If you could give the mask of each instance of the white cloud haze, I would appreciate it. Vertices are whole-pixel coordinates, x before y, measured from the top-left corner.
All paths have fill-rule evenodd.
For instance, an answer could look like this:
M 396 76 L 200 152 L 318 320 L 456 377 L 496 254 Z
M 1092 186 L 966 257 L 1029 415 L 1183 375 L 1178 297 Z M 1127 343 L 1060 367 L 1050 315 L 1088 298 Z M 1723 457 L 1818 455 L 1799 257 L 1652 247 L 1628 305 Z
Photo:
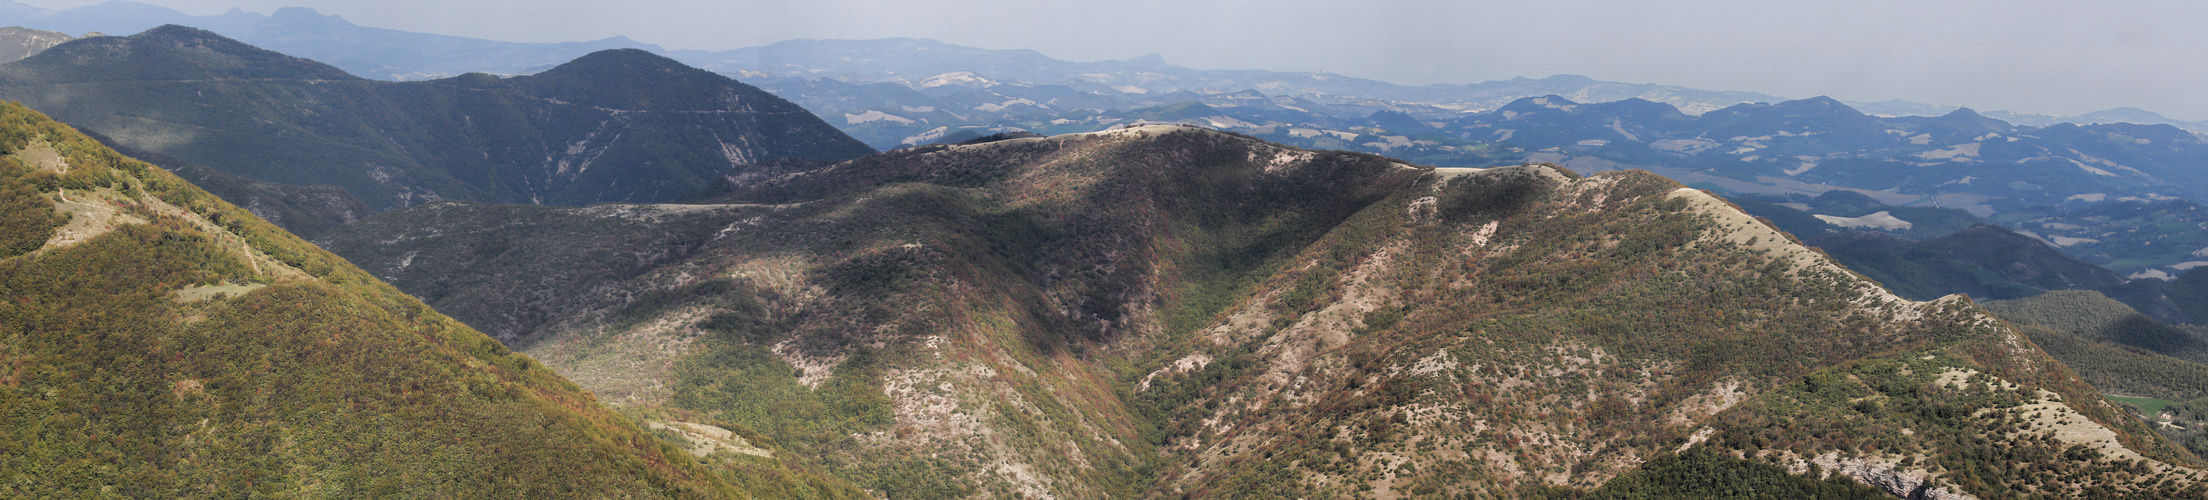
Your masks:
M 308 7 L 367 26 L 510 41 L 542 42 L 592 40 L 621 35 L 675 49 L 733 49 L 791 39 L 915 37 L 993 49 L 1033 49 L 1060 59 L 1088 61 L 1162 54 L 1170 63 L 1197 68 L 1323 71 L 1406 84 L 1453 83 L 1572 73 L 1607 80 L 1761 92 L 1797 98 L 1821 95 L 1862 102 L 1896 99 L 2023 112 L 2077 114 L 2126 105 L 2188 120 L 2208 120 L 2208 100 L 2200 97 L 2208 68 L 2208 4 L 2167 0 L 2092 2 L 2027 0 L 1677 1 L 1620 0 L 1482 1 L 1128 0 L 1116 2 L 1057 0 L 634 0 L 627 2 L 563 0 L 148 0 L 189 14 L 217 14 L 234 7 L 265 14 L 286 6 Z M 31 0 L 30 5 L 59 10 L 94 3 L 90 0 Z

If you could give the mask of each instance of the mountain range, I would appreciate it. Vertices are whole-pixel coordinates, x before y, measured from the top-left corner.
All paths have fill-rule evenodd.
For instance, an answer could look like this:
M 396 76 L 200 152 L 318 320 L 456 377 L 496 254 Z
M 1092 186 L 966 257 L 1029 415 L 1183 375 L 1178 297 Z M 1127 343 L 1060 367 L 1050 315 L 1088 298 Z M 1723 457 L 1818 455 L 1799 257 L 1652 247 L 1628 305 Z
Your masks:
M 1692 110 L 1640 98 L 1585 105 L 1558 95 L 1511 99 L 1493 108 L 1326 96 L 1382 83 L 1258 72 L 1199 72 L 1154 79 L 1157 86 L 1279 83 L 1271 93 L 1115 86 L 1109 71 L 1084 84 L 1036 85 L 973 73 L 777 80 L 890 102 L 898 112 L 973 121 L 942 102 L 1063 128 L 937 125 L 878 154 L 787 100 L 642 49 L 598 50 L 522 77 L 474 73 L 423 82 L 380 82 L 192 28 L 163 25 L 129 37 L 85 36 L 0 66 L 0 92 L 87 130 L 83 135 L 15 104 L 0 113 L 0 313 L 13 369 L 0 374 L 0 430 L 17 436 L 0 456 L 14 494 L 676 497 L 1359 497 L 2200 498 L 2208 342 L 2196 326 L 2208 276 L 2132 280 L 2056 249 L 2117 248 L 2115 232 L 2183 235 L 2201 140 L 2170 125 L 2016 126 L 1962 109 L 1939 117 L 1880 118 L 1826 98 Z M 731 55 L 721 65 L 848 57 L 848 73 L 941 63 L 866 44 L 804 43 Z M 987 71 L 1041 78 L 1087 67 L 1034 61 Z M 1108 92 L 1161 99 L 1136 109 L 1088 108 Z M 944 62 L 1033 56 L 949 48 Z M 343 21 L 295 10 L 279 14 L 345 33 Z M 1110 63 L 1128 74 L 1172 70 L 1154 59 Z M 899 122 L 880 104 L 843 125 Z M 311 244 L 254 216 L 282 218 Z M 1589 85 L 1557 77 L 1511 85 Z M 115 17 L 155 10 L 106 3 Z
M 171 24 L 205 28 L 252 44 L 327 63 L 353 74 L 380 80 L 421 80 L 453 77 L 472 72 L 489 72 L 510 75 L 547 69 L 591 52 L 624 48 L 657 49 L 621 37 L 589 42 L 535 44 L 502 42 L 365 27 L 299 7 L 282 8 L 266 15 L 235 9 L 220 15 L 189 15 L 164 7 L 129 1 L 112 1 L 63 10 L 42 9 L 12 1 L 0 2 L 0 25 L 19 26 L 68 34 L 132 34 Z
M 389 212 L 327 232 L 316 241 L 468 322 L 496 326 L 501 338 L 593 391 L 626 404 L 726 418 L 827 463 L 838 475 L 894 497 L 1139 496 L 1710 495 L 1679 479 L 1726 473 L 1774 491 L 1997 497 L 2021 495 L 2197 495 L 2195 459 L 1960 295 L 1920 303 L 1895 296 L 1719 199 L 1643 171 L 1580 175 L 1559 166 L 1429 169 L 1364 154 L 1299 149 L 1195 127 L 1138 126 L 1099 132 L 908 148 L 756 182 L 693 203 L 572 208 L 440 203 Z M 2016 467 L 2061 467 L 2060 474 L 2015 474 Z
M 1692 117 L 1660 104 L 1637 100 L 1584 104 L 1553 97 L 1525 99 L 1491 112 L 1443 124 L 1437 129 L 1449 135 L 1505 141 L 1530 151 L 1532 159 L 1596 169 L 1647 166 L 1690 182 L 1708 183 L 1732 192 L 1821 194 L 1834 188 L 1852 189 L 1894 205 L 1921 201 L 1966 210 L 1981 216 L 2028 206 L 2129 198 L 2143 200 L 2200 196 L 2202 181 L 2188 165 L 2198 162 L 2208 147 L 2199 137 L 2167 125 L 2112 124 L 2081 126 L 2063 124 L 2040 128 L 2019 127 L 1963 110 L 1938 117 L 1881 118 L 1865 115 L 1829 97 L 1768 104 L 1744 104 Z
M 774 76 L 811 79 L 830 78 L 854 83 L 891 82 L 918 88 L 958 82 L 1022 85 L 1072 85 L 1103 94 L 1228 93 L 1243 90 L 1308 97 L 1331 96 L 1330 105 L 1376 101 L 1446 110 L 1488 110 L 1518 98 L 1553 94 L 1584 102 L 1606 102 L 1635 97 L 1672 104 L 1694 114 L 1746 102 L 1779 102 L 1786 98 L 1750 92 L 1710 91 L 1673 86 L 1596 81 L 1568 74 L 1539 79 L 1519 78 L 1462 85 L 1398 85 L 1334 74 L 1192 69 L 1166 64 L 1155 54 L 1126 60 L 1087 63 L 1056 60 L 1030 50 L 993 50 L 951 45 L 924 39 L 838 40 L 794 40 L 762 46 L 722 51 L 667 49 L 621 37 L 585 42 L 545 43 L 505 42 L 365 27 L 303 7 L 280 8 L 266 15 L 235 9 L 220 15 L 190 15 L 163 7 L 119 0 L 63 10 L 40 9 L 9 0 L 0 4 L 0 24 L 67 33 L 135 33 L 170 23 L 198 27 L 272 50 L 329 63 L 355 75 L 384 80 L 425 80 L 478 72 L 512 75 L 542 71 L 590 52 L 626 48 L 651 51 L 705 69 L 739 77 Z M 2062 122 L 2168 124 L 2196 131 L 2208 130 L 2208 123 L 2173 120 L 2145 110 L 2119 108 L 2070 117 L 2010 112 L 1988 114 L 2021 125 L 2039 127 Z M 1934 116 L 1953 111 L 1959 106 L 1894 101 L 1849 103 L 1867 112 L 1887 116 Z
M 794 106 L 749 86 L 636 51 L 601 52 L 536 75 L 508 78 L 479 75 L 424 82 L 379 82 L 350 77 L 332 67 L 260 50 L 197 29 L 161 28 L 140 35 L 79 40 L 0 69 L 0 95 L 32 104 L 126 149 L 171 157 L 263 183 L 338 186 L 375 211 L 440 199 L 579 205 L 604 201 L 670 201 L 694 193 L 722 177 L 763 178 L 767 160 L 786 156 L 832 163 L 867 151 Z M 1517 161 L 1549 161 L 1588 171 L 1639 167 L 1729 193 L 1780 195 L 1857 190 L 1893 204 L 1958 208 L 1983 218 L 2040 205 L 2199 197 L 2208 185 L 2187 167 L 2208 151 L 2196 137 L 2168 126 L 2106 125 L 2022 128 L 1961 110 L 1939 118 L 1878 118 L 1828 99 L 1738 105 L 1692 117 L 1661 103 L 1637 100 L 1582 104 L 1555 96 L 1521 99 L 1493 111 L 1434 122 L 1391 110 L 1351 120 L 1330 117 L 1317 102 L 1244 93 L 1072 120 L 1042 111 L 1026 128 L 1045 133 L 1081 132 L 1127 123 L 1194 121 L 1298 147 L 1365 150 L 1437 165 L 1484 165 Z M 2056 222 L 2013 227 L 2089 256 L 2095 242 L 2124 240 L 2113 227 Z M 2185 249 L 2147 257 L 2110 254 L 2092 260 L 2127 273 L 2158 271 L 2175 277 L 2193 257 Z M 895 137 L 930 123 L 869 110 L 870 115 L 843 114 L 845 129 L 890 130 Z M 970 97 L 971 91 L 937 97 L 891 84 L 875 84 L 898 109 L 923 109 Z M 640 83 L 663 73 L 686 75 L 657 85 L 681 97 L 636 99 Z M 1006 97 L 1002 112 L 1047 107 L 1052 101 Z M 969 137 L 936 125 L 936 141 Z M 2165 235 L 2168 250 L 2187 244 Z M 181 50 L 209 46 L 213 56 Z M 291 216 L 286 221 L 343 217 Z M 939 107 L 926 116 L 953 114 Z
M 1185 123 L 1232 131 L 1304 148 L 1364 151 L 1440 166 L 1482 166 L 1552 161 L 1584 171 L 1644 168 L 1737 198 L 1755 198 L 1798 209 L 1802 197 L 1854 191 L 1875 198 L 1876 211 L 1813 214 L 1835 218 L 1815 229 L 1885 229 L 1917 238 L 1939 237 L 1981 221 L 2000 224 L 2131 278 L 2175 278 L 2204 260 L 2193 254 L 2208 246 L 2208 226 L 2198 226 L 2190 208 L 2206 186 L 2194 173 L 2204 151 L 2190 124 L 2123 110 L 2095 114 L 2080 125 L 2032 116 L 1896 103 L 1843 103 L 1828 98 L 1731 104 L 1770 96 L 1718 96 L 1565 77 L 1480 84 L 1494 101 L 1436 107 L 1412 101 L 1338 96 L 1284 84 L 1234 91 L 1158 87 L 1140 94 L 1100 88 L 1077 78 L 1046 84 L 988 78 L 989 70 L 1047 81 L 1064 65 L 1031 53 L 998 53 L 911 40 L 873 42 L 799 41 L 762 48 L 760 58 L 785 60 L 785 73 L 811 59 L 834 69 L 797 77 L 748 74 L 749 80 L 826 116 L 833 125 L 879 148 L 953 142 L 998 132 L 1076 133 L 1135 123 Z M 947 61 L 927 68 L 985 68 L 915 78 L 921 61 Z M 1938 116 L 1881 116 L 1857 110 L 1942 114 Z M 1113 68 L 1089 67 L 1091 79 L 1104 79 Z M 1517 98 L 1548 89 L 1567 94 Z M 1387 94 L 1394 99 L 1428 99 L 1415 95 Z
M 901 39 L 873 41 L 795 41 L 722 53 L 668 52 L 711 69 L 737 73 L 830 119 L 828 123 L 879 149 L 958 141 L 1011 130 L 1055 134 L 1092 131 L 1130 123 L 1193 123 L 1305 148 L 1364 151 L 1440 166 L 1481 166 L 1545 160 L 1585 171 L 1640 167 L 1736 197 L 1861 191 L 1897 207 L 1952 207 L 2030 235 L 2129 276 L 2174 278 L 2195 264 L 2202 232 L 2169 232 L 2163 224 L 2136 238 L 2131 226 L 2075 223 L 2093 217 L 2026 217 L 2112 200 L 2176 201 L 2208 189 L 2190 173 L 2202 154 L 2198 137 L 2162 124 L 2035 125 L 2006 123 L 1962 108 L 1936 118 L 1868 116 L 1832 99 L 1736 104 L 1769 96 L 1602 82 L 1568 76 L 1457 86 L 1403 87 L 1330 75 L 1186 70 L 1149 59 L 1095 64 L 1056 61 L 1030 51 L 994 51 Z M 716 168 L 750 159 L 735 156 L 673 159 L 687 165 L 667 171 L 668 159 L 632 159 L 660 165 L 656 179 L 588 194 L 561 192 L 560 145 L 527 124 L 464 141 L 352 134 L 361 130 L 394 130 L 387 123 L 323 123 L 282 113 L 252 119 L 293 126 L 291 131 L 218 124 L 254 134 L 243 146 L 176 132 L 176 126 L 209 127 L 206 123 L 145 127 L 144 120 L 111 110 L 89 110 L 112 118 L 91 118 L 70 109 L 86 102 L 132 102 L 148 98 L 142 95 L 62 96 L 30 101 L 127 149 L 171 155 L 263 183 L 339 185 L 377 211 L 437 198 L 561 204 L 673 200 L 712 182 Z M 429 36 L 365 28 L 293 8 L 274 18 L 236 12 L 228 16 L 238 32 L 300 33 L 277 20 L 320 20 L 314 33 L 376 32 L 369 46 L 413 47 Z M 244 146 L 338 158 L 341 169 L 297 168 L 306 155 L 270 154 L 250 165 L 189 152 L 190 146 L 228 150 Z M 471 41 L 449 51 L 403 51 L 470 67 L 493 65 L 464 56 L 548 45 Z M 283 95 L 225 93 L 211 105 L 240 109 L 282 105 Z M 425 120 L 465 127 L 474 117 L 464 112 L 456 125 L 452 116 L 404 117 L 410 127 L 438 137 L 487 133 L 419 127 Z M 407 97 L 369 104 L 401 108 L 366 114 L 442 112 L 450 106 L 424 105 Z M 671 139 L 668 150 L 711 150 L 690 143 L 728 144 L 729 132 Z M 552 131 L 564 145 L 593 151 L 584 131 Z M 808 152 L 798 155 L 829 162 L 856 154 L 857 147 L 821 145 L 843 153 Z M 356 117 L 363 109 L 321 109 L 299 115 Z M 334 215 L 301 215 L 286 220 L 344 219 Z M 489 156 L 493 173 L 467 163 Z M 2163 244 L 2149 254 L 2136 254 L 2149 241 Z M 1911 225 L 1947 226 L 1897 215 Z M 467 87 L 466 78 L 453 78 L 434 82 Z M 75 14 L 47 12 L 48 23 Z M 1855 106 L 1894 110 L 1892 102 Z M 2004 182 L 1978 182 L 1999 172 Z M 297 44 L 295 35 L 272 43 Z M 1001 82 L 984 74 L 1012 75 Z
M 832 162 L 872 152 L 793 104 L 735 81 L 637 50 L 600 51 L 531 76 L 504 78 L 479 73 L 426 82 L 386 82 L 357 78 L 331 66 L 252 47 L 200 29 L 167 25 L 127 37 L 93 37 L 68 42 L 0 68 L 0 97 L 22 102 L 129 149 L 158 153 L 259 181 L 298 185 L 329 184 L 345 190 L 373 209 L 382 210 L 442 199 L 579 205 L 607 201 L 664 201 L 687 195 L 746 166 L 787 156 Z

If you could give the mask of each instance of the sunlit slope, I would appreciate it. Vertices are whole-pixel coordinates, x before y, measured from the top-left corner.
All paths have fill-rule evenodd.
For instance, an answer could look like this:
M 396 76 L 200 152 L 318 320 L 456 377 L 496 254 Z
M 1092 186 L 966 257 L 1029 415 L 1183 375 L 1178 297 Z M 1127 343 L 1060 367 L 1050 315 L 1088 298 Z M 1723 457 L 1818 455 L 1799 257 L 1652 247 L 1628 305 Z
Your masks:
M 394 496 L 464 498 L 717 498 L 750 496 L 697 467 L 697 457 L 660 440 L 546 368 L 376 280 L 343 261 L 145 163 L 121 157 L 71 129 L 15 104 L 0 107 L 0 263 L 0 432 L 0 492 L 15 498 L 72 497 Z M 769 478 L 785 487 L 846 492 L 826 483 L 806 487 L 804 477 Z
M 381 215 L 324 236 L 325 245 L 467 320 L 499 325 L 505 338 L 609 399 L 733 420 L 829 464 L 836 474 L 895 497 L 1175 497 L 1530 496 L 1588 494 L 1703 496 L 1719 490 L 1771 484 L 1779 496 L 1922 491 L 1983 497 L 2196 494 L 2197 459 L 2118 410 L 2024 337 L 1959 296 L 1918 303 L 1894 295 L 1717 198 L 1642 171 L 1580 176 L 1562 168 L 1428 169 L 1373 155 L 1303 150 L 1195 127 L 1138 127 L 1101 132 L 894 151 L 755 183 L 704 204 L 557 208 L 440 204 Z

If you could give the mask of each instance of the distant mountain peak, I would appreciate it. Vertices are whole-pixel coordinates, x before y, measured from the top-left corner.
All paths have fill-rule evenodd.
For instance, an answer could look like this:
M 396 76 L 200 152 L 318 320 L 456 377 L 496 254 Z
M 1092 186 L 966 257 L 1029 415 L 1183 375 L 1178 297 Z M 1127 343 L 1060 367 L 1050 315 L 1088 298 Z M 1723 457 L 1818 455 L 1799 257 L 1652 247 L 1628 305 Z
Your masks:
M 201 29 L 171 24 L 157 27 L 126 37 L 88 37 L 61 44 L 23 60 L 18 64 L 39 68 L 43 78 L 67 81 L 182 80 L 218 78 L 249 79 L 351 80 L 358 78 L 330 65 L 262 49 Z
M 339 18 L 339 15 L 323 15 L 313 8 L 292 6 L 293 7 L 282 7 L 273 12 L 269 17 L 277 19 L 294 18 L 310 18 L 314 19 L 333 18 Z
M 1944 115 L 1940 118 L 1965 118 L 1969 119 L 1984 118 L 1983 116 L 1972 109 L 1967 107 L 1960 107 Z
M 595 51 L 526 78 L 541 82 L 588 82 L 598 87 L 619 82 L 656 81 L 678 87 L 693 87 L 701 85 L 717 85 L 724 81 L 734 83 L 726 77 L 691 67 L 674 60 L 642 49 L 620 48 Z
M 674 60 L 640 49 L 626 48 L 595 51 L 544 72 L 548 74 L 558 72 L 578 72 L 611 69 L 615 67 L 631 67 L 677 69 L 694 69 Z
M 1557 74 L 1538 80 L 1545 83 L 1571 85 L 1584 85 L 1598 83 L 1598 81 L 1592 78 L 1580 75 L 1566 74 Z
M 1976 135 L 1991 132 L 1998 133 L 2010 131 L 2014 128 L 2012 124 L 2004 121 L 1984 116 L 1969 108 L 1965 107 L 1957 109 L 1946 114 L 1933 119 L 1935 123 L 1942 123 L 1963 133 Z
M 699 69 L 642 49 L 622 48 L 596 51 L 536 74 L 511 78 L 505 81 L 545 96 L 568 102 L 618 109 L 697 110 L 726 110 L 733 106 L 754 111 L 769 111 L 777 113 L 801 113 L 802 109 L 766 92 L 719 74 Z
M 1528 113 L 1551 109 L 1570 112 L 1576 109 L 1581 104 L 1553 93 L 1538 97 L 1527 97 L 1518 99 L 1501 107 L 1497 111 L 1506 111 L 1518 113 Z
M 147 40 L 161 40 L 194 41 L 205 44 L 233 43 L 240 45 L 246 45 L 210 31 L 183 25 L 168 24 L 149 29 L 139 34 L 125 38 L 135 38 Z
M 2157 113 L 2133 107 L 2119 107 L 2078 115 L 2075 120 L 2083 124 L 2098 123 L 2120 123 L 2156 124 L 2169 123 L 2175 121 Z
M 1821 107 L 1831 109 L 1839 109 L 1843 108 L 1854 112 L 1854 108 L 1847 105 L 1831 97 L 1821 95 L 1813 97 L 1780 103 L 1782 105 L 1790 105 L 1796 107 Z
M 1752 109 L 1785 114 L 1799 114 L 1832 118 L 1868 119 L 1869 116 L 1856 109 L 1828 96 L 1819 96 L 1802 99 L 1785 101 L 1773 104 L 1765 104 L 1759 103 L 1742 109 Z

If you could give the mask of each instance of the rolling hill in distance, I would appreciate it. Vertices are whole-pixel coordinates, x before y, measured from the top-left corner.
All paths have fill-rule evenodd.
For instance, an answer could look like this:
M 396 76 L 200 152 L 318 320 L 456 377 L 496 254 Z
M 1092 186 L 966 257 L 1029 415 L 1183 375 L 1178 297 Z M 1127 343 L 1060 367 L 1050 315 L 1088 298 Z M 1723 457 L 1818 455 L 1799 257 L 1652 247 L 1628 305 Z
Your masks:
M 330 66 L 255 48 L 199 29 L 165 26 L 127 37 L 96 37 L 71 41 L 0 68 L 0 97 L 26 103 L 129 149 L 160 154 L 257 181 L 297 185 L 331 185 L 345 190 L 372 209 L 383 210 L 442 199 L 579 205 L 607 201 L 664 201 L 690 194 L 744 166 L 786 157 L 835 162 L 871 152 L 800 108 L 754 88 L 641 51 L 619 50 L 594 53 L 535 75 L 507 78 L 478 74 L 426 82 L 390 82 L 360 79 Z

